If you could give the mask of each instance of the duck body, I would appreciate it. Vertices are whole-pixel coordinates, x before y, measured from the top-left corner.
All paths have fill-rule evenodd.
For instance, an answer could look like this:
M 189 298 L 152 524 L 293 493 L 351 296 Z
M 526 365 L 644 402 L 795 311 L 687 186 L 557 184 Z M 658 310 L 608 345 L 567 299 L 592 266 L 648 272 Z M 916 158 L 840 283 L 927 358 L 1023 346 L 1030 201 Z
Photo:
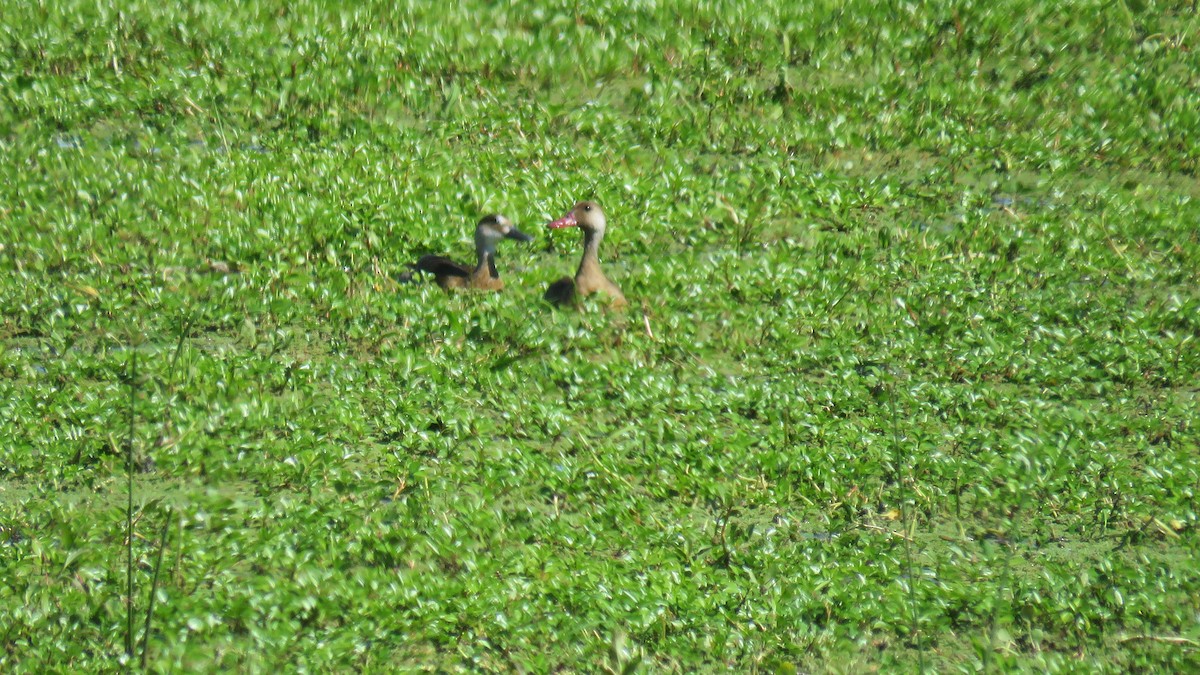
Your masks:
M 474 267 L 458 263 L 444 256 L 434 255 L 423 256 L 410 266 L 415 270 L 433 275 L 437 284 L 445 290 L 466 289 L 497 291 L 503 289 L 504 283 L 500 278 L 495 262 L 495 248 L 499 241 L 506 238 L 527 242 L 534 238 L 517 229 L 506 217 L 498 215 L 490 215 L 483 218 L 476 227 L 475 237 L 477 262 Z
M 492 254 L 488 254 L 485 263 L 474 268 L 456 262 L 444 256 L 432 255 L 422 256 L 412 267 L 417 270 L 433 275 L 436 283 L 445 290 L 460 289 L 469 289 L 499 291 L 504 288 L 504 282 L 500 279 Z
M 545 300 L 560 305 L 576 303 L 580 298 L 598 293 L 607 297 L 610 306 L 618 308 L 628 305 L 627 300 L 617 285 L 607 278 L 600 267 L 598 250 L 607 226 L 605 215 L 599 204 L 591 201 L 583 201 L 578 203 L 563 217 L 546 225 L 552 229 L 578 227 L 583 235 L 583 253 L 575 277 L 564 277 L 551 284 L 544 295 Z

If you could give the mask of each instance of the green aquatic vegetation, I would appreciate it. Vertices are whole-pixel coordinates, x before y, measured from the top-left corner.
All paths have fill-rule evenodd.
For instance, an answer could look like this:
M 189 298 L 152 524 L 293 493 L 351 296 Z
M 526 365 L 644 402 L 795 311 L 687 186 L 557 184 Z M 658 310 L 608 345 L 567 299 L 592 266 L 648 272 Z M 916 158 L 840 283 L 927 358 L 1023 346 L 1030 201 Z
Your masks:
M 1186 671 L 1200 666 L 1197 541 L 1200 212 L 1197 189 L 1196 14 L 1188 3 L 1088 2 L 1064 12 L 1033 3 L 732 2 L 344 3 L 309 0 L 290 3 L 5 3 L 0 19 L 0 291 L 0 670 L 112 670 L 146 660 L 147 670 L 830 671 L 893 670 Z M 580 198 L 596 198 L 610 215 L 602 263 L 630 300 L 628 311 L 560 311 L 541 302 L 546 285 L 576 267 L 579 240 L 540 228 Z M 500 250 L 503 294 L 453 294 L 402 276 L 425 253 L 467 254 L 480 214 L 502 212 L 538 241 Z M 126 552 L 132 551 L 134 635 L 128 628 Z M 133 514 L 127 514 L 126 442 L 133 441 Z

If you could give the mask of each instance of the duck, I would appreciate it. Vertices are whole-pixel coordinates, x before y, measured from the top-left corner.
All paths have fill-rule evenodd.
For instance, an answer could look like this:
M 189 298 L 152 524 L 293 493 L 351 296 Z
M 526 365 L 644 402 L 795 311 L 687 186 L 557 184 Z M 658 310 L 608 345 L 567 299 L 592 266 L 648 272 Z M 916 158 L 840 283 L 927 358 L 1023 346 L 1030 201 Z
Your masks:
M 438 255 L 425 255 L 409 266 L 418 271 L 432 274 L 437 284 L 444 289 L 472 289 L 492 291 L 501 291 L 505 284 L 500 278 L 495 262 L 496 245 L 503 239 L 511 239 L 523 242 L 531 242 L 533 237 L 521 231 L 507 218 L 498 214 L 484 216 L 477 224 L 474 237 L 476 249 L 477 262 L 474 268 Z
M 619 308 L 627 305 L 627 301 L 620 288 L 605 276 L 599 265 L 598 250 L 606 229 L 606 216 L 600 205 L 593 201 L 580 201 L 562 217 L 546 225 L 551 229 L 577 227 L 582 231 L 583 249 L 582 258 L 574 278 L 565 276 L 550 285 L 544 295 L 544 299 L 554 304 L 562 305 L 575 303 L 579 298 L 597 293 L 607 296 L 609 307 Z

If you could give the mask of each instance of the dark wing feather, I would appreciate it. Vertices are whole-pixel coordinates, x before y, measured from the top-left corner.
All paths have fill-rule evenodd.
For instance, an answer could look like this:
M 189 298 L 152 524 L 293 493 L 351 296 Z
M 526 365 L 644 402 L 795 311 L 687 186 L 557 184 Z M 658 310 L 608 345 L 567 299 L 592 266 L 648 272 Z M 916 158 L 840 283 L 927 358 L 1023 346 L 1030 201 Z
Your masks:
M 435 275 L 439 277 L 451 276 L 460 277 L 466 277 L 470 276 L 472 270 L 467 267 L 442 256 L 432 255 L 427 255 L 422 257 L 412 266 L 417 270 Z
M 494 279 L 499 279 L 499 276 L 495 262 L 494 254 L 490 253 L 487 256 L 487 261 L 489 268 L 490 275 Z
M 575 283 L 573 278 L 564 276 L 559 280 L 551 284 L 543 296 L 545 300 L 555 304 L 566 304 L 573 301 L 575 294 Z

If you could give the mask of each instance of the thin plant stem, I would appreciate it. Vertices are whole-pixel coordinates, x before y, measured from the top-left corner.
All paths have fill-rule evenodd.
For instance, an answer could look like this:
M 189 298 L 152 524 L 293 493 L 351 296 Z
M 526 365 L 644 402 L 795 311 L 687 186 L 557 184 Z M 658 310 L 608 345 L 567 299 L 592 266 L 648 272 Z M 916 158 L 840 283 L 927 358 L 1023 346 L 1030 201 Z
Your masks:
M 189 314 L 181 326 L 176 345 L 168 369 L 167 381 L 172 388 L 174 387 L 174 378 L 175 370 L 181 354 L 186 336 L 194 320 L 194 314 Z
M 142 644 L 141 666 L 144 671 L 147 667 L 148 655 L 148 645 L 151 632 L 156 593 L 165 550 L 168 544 L 172 511 L 169 505 L 165 510 L 163 525 L 159 540 L 159 544 L 148 601 Z
M 133 513 L 134 471 L 134 443 L 136 419 L 135 403 L 138 360 L 136 348 L 132 353 L 128 386 L 129 391 L 128 410 L 128 434 L 126 444 L 127 500 L 126 522 L 127 584 L 126 602 L 127 606 L 127 620 L 125 646 L 126 657 L 133 658 L 134 632 L 133 557 Z
M 901 486 L 902 513 L 909 513 L 909 517 L 904 518 L 904 522 L 909 531 L 904 538 L 905 564 L 908 572 L 907 595 L 911 614 L 910 639 L 914 642 L 917 652 L 919 673 L 925 671 L 924 655 L 920 645 L 918 605 L 915 590 L 917 578 L 914 563 L 912 534 L 915 529 L 915 509 L 910 503 L 912 495 L 910 483 L 913 478 L 908 472 L 909 457 L 902 447 L 900 440 L 896 394 L 896 379 L 889 371 L 888 384 L 888 404 L 890 420 L 893 462 L 897 464 L 897 473 Z M 891 253 L 892 240 L 889 236 L 883 243 L 886 248 L 889 272 L 891 276 L 889 287 L 892 297 L 889 306 L 895 306 L 897 296 L 894 263 Z M 883 341 L 890 348 L 891 342 L 890 336 Z

